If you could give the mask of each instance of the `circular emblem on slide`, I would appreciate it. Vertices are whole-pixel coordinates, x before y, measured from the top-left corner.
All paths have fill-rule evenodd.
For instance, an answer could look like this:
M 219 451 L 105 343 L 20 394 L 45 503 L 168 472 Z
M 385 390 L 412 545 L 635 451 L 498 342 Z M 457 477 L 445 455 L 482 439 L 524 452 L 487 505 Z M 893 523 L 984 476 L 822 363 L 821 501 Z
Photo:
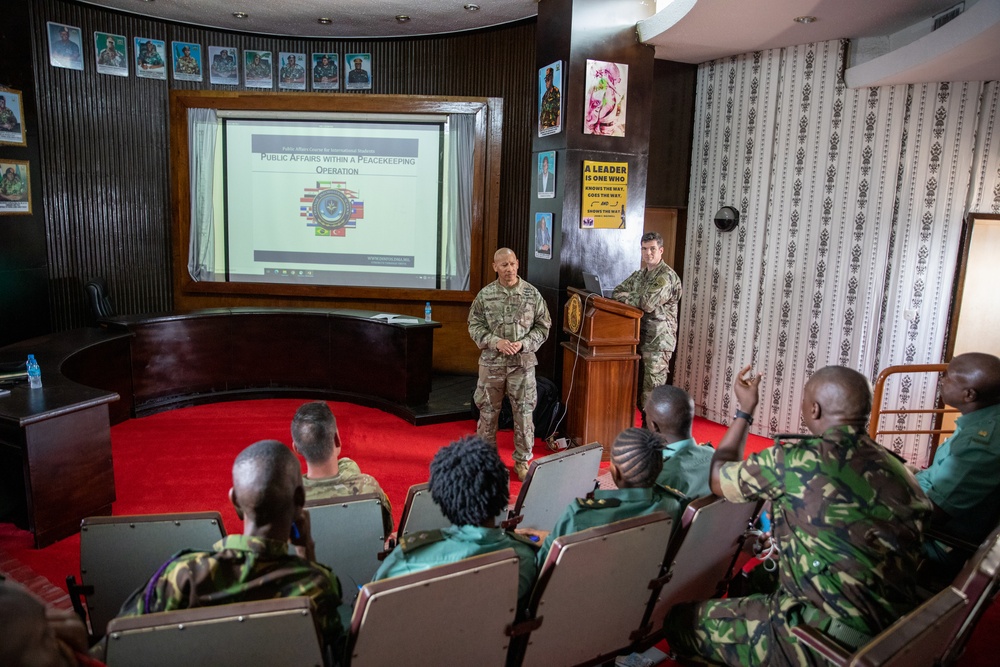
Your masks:
M 566 326 L 570 333 L 576 334 L 579 332 L 582 320 L 582 304 L 579 294 L 574 294 L 568 301 L 566 305 Z
M 340 190 L 328 189 L 320 192 L 316 195 L 312 203 L 313 218 L 315 222 L 324 228 L 332 230 L 342 227 L 350 220 L 353 209 L 353 205 L 350 199 Z

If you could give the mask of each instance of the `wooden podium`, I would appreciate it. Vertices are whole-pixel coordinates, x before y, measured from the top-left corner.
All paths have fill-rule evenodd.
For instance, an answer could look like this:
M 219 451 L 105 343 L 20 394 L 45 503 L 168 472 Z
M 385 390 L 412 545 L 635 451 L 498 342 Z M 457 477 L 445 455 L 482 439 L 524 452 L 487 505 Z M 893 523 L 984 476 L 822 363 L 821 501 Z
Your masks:
M 635 405 L 640 357 L 635 350 L 639 340 L 642 310 L 571 286 L 568 290 L 569 297 L 564 308 L 563 329 L 571 338 L 563 343 L 562 400 L 567 409 L 565 433 L 577 445 L 598 442 L 604 447 L 603 460 L 608 460 L 614 438 L 624 429 L 634 425 Z

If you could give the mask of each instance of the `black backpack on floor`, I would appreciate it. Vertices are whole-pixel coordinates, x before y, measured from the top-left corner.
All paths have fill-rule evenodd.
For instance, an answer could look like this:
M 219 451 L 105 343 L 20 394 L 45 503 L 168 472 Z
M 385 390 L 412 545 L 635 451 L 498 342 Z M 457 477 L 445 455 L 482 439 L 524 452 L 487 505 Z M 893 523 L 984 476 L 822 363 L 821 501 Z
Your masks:
M 533 415 L 533 420 L 535 436 L 544 440 L 554 434 L 561 418 L 565 414 L 565 409 L 560 400 L 559 390 L 552 381 L 544 377 L 536 376 L 537 400 Z M 505 395 L 502 405 L 498 422 L 498 429 L 513 429 L 513 419 L 512 410 L 509 399 Z M 474 401 L 471 402 L 473 418 L 479 420 L 479 410 Z

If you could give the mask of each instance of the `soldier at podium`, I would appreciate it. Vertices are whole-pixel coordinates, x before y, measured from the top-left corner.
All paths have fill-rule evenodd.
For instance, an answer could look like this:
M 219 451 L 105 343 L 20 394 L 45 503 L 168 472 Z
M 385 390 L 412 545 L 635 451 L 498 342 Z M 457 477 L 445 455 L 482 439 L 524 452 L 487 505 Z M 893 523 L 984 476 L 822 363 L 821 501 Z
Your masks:
M 612 298 L 643 310 L 640 331 L 640 351 L 642 368 L 637 406 L 643 410 L 653 388 L 666 384 L 670 358 L 676 345 L 678 314 L 678 305 L 682 292 L 681 281 L 672 268 L 662 261 L 663 247 L 663 238 L 658 232 L 647 232 L 641 238 L 641 267 L 613 290 Z
M 538 397 L 535 378 L 536 352 L 547 338 L 551 323 L 550 313 L 539 291 L 518 276 L 518 261 L 513 251 L 507 248 L 500 248 L 495 252 L 493 266 L 498 275 L 498 279 L 484 287 L 476 297 L 470 309 L 468 324 L 470 337 L 482 351 L 479 360 L 479 378 L 473 399 L 480 411 L 477 433 L 484 441 L 495 445 L 499 415 L 504 394 L 510 399 L 514 423 L 514 454 L 515 472 L 522 481 L 527 474 L 534 440 L 533 411 Z

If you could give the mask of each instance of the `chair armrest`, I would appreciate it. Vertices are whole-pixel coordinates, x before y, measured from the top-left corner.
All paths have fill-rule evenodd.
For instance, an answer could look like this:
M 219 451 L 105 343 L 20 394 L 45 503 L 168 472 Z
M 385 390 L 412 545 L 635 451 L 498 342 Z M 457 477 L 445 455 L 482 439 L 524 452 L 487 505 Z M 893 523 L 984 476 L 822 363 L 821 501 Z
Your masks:
M 933 539 L 962 552 L 968 553 L 970 556 L 976 552 L 980 545 L 973 543 L 943 532 L 933 527 L 926 527 L 924 530 L 925 539 Z
M 834 640 L 818 630 L 807 626 L 796 626 L 790 630 L 796 638 L 806 646 L 838 667 L 845 665 L 851 656 L 846 649 Z

